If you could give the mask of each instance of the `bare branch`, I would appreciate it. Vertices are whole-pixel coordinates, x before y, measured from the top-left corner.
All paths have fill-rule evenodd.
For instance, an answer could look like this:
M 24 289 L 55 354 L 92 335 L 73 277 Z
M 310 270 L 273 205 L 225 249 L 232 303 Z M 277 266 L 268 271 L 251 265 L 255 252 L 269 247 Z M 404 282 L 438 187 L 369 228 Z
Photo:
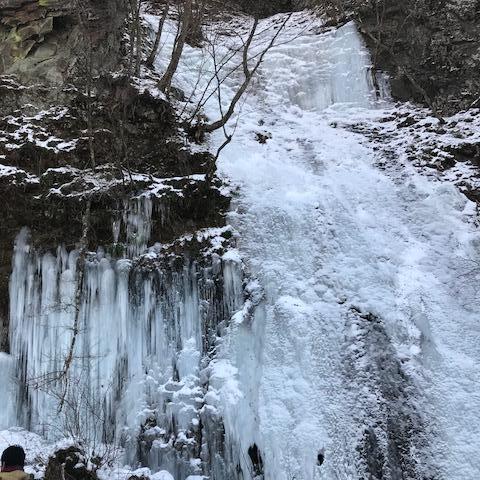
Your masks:
M 248 55 L 252 40 L 258 25 L 258 20 L 255 19 L 247 41 L 243 50 L 243 62 L 244 80 L 235 94 L 225 114 L 218 120 L 210 124 L 201 126 L 202 131 L 209 133 L 223 127 L 228 122 L 235 112 L 235 109 L 238 102 L 242 97 L 249 86 L 254 76 L 262 63 L 265 56 L 275 45 L 276 40 L 287 24 L 293 14 L 291 14 L 286 17 L 273 36 L 268 44 L 257 57 L 256 62 L 251 70 L 249 69 L 248 60 Z

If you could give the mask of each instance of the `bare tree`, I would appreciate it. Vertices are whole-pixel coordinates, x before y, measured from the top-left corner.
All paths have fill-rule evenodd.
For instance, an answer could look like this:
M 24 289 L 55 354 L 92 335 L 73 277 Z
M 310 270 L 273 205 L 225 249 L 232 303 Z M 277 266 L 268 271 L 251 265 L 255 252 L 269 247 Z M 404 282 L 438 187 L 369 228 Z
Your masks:
M 60 373 L 59 379 L 62 383 L 62 391 L 59 396 L 58 412 L 62 412 L 69 389 L 69 373 L 74 359 L 76 342 L 80 331 L 80 323 L 81 303 L 86 264 L 86 260 L 88 251 L 88 237 L 90 228 L 91 212 L 91 199 L 87 199 L 86 206 L 82 219 L 82 235 L 80 243 L 79 255 L 76 264 L 76 286 L 74 302 L 74 320 L 71 328 L 72 334 L 70 344 L 64 362 L 63 369 Z
M 87 117 L 87 129 L 89 148 L 89 153 L 91 168 L 95 170 L 96 164 L 94 141 L 93 114 L 93 55 L 91 45 L 88 54 L 87 80 L 86 84 L 87 94 L 87 107 L 86 111 Z
M 134 75 L 138 77 L 140 74 L 142 55 L 142 36 L 141 13 L 142 0 L 128 0 L 128 7 L 130 19 L 129 26 L 129 43 L 128 66 L 128 76 Z
M 242 59 L 241 64 L 227 75 L 220 79 L 219 74 L 219 66 L 214 59 L 214 77 L 217 81 L 217 87 L 215 91 L 219 91 L 222 84 L 231 73 L 241 67 L 243 75 L 243 80 L 233 97 L 226 111 L 223 111 L 220 100 L 220 118 L 214 122 L 206 124 L 198 123 L 195 127 L 195 135 L 197 139 L 201 139 L 205 133 L 210 133 L 214 131 L 225 127 L 234 114 L 237 106 L 239 102 L 244 95 L 267 54 L 276 44 L 278 38 L 285 28 L 291 18 L 292 14 L 285 17 L 268 43 L 260 52 L 252 55 L 251 50 L 252 44 L 258 29 L 259 21 L 256 17 L 246 40 L 242 40 Z M 227 143 L 231 142 L 231 136 L 226 135 Z
M 187 43 L 193 46 L 200 46 L 204 39 L 202 26 L 205 12 L 207 5 L 207 0 L 195 0 L 192 7 L 192 18 L 191 23 L 187 37 Z
M 95 169 L 96 165 L 96 161 L 94 143 L 95 134 L 93 122 L 93 116 L 95 92 L 95 87 L 94 83 L 95 77 L 95 57 L 94 53 L 95 49 L 95 33 L 92 29 L 91 18 L 95 18 L 91 10 L 80 5 L 80 0 L 75 0 L 75 4 L 77 13 L 77 20 L 85 39 L 85 51 L 79 63 L 80 66 L 79 70 L 81 83 L 81 90 L 85 86 L 84 94 L 86 119 L 90 166 Z
M 415 90 L 423 99 L 430 108 L 434 114 L 437 118 L 441 118 L 430 97 L 424 88 L 417 82 L 415 78 L 406 67 L 397 60 L 397 56 L 392 50 L 389 46 L 385 45 L 382 41 L 370 32 L 370 31 L 363 27 L 362 23 L 360 23 L 360 30 L 362 34 L 363 34 L 373 41 L 377 47 L 382 49 L 389 54 L 392 61 L 396 66 L 401 73 L 407 78 L 411 85 Z

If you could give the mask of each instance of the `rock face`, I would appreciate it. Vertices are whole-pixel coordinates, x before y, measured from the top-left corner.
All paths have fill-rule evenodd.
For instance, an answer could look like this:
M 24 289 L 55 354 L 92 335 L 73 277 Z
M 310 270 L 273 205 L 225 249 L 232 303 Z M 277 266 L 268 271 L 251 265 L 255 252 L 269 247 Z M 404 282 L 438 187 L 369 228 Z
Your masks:
M 412 100 L 431 107 L 439 113 L 447 114 L 474 107 L 480 106 L 480 79 L 478 75 L 480 68 L 480 0 L 444 0 L 426 1 L 408 0 L 401 2 L 394 0 L 383 0 L 374 2 L 363 0 L 308 0 L 299 3 L 320 8 L 320 10 L 338 21 L 344 21 L 351 18 L 355 19 L 370 48 L 376 68 L 385 71 L 390 75 L 392 94 L 395 98 L 403 101 Z
M 49 457 L 44 479 L 47 480 L 58 480 L 64 478 L 70 480 L 98 480 L 97 475 L 86 467 L 86 461 L 80 450 L 74 447 L 71 447 L 57 451 L 53 456 Z
M 91 56 L 95 70 L 107 70 L 118 61 L 121 27 L 125 17 L 125 9 L 123 0 L 109 0 L 102 2 L 91 0 L 80 3 L 75 1 L 55 0 L 0 0 L 0 73 L 14 73 L 20 75 L 24 81 L 46 81 L 60 85 L 85 63 L 85 58 Z
M 29 227 L 36 247 L 43 251 L 56 248 L 60 243 L 72 250 L 81 238 L 82 218 L 86 197 L 91 201 L 91 223 L 89 248 L 113 245 L 112 222 L 121 215 L 128 200 L 142 194 L 153 197 L 153 208 L 163 210 L 162 219 L 152 224 L 152 238 L 162 242 L 170 242 L 176 237 L 203 227 L 224 225 L 222 211 L 228 203 L 211 181 L 214 170 L 213 156 L 206 153 L 190 153 L 179 136 L 174 111 L 167 100 L 135 84 L 122 72 L 124 55 L 122 40 L 125 32 L 126 7 L 123 0 L 91 0 L 80 3 L 61 0 L 0 0 L 0 200 L 10 206 L 0 213 L 0 349 L 8 352 L 8 286 L 14 240 L 23 226 Z M 86 86 L 90 81 L 90 94 Z

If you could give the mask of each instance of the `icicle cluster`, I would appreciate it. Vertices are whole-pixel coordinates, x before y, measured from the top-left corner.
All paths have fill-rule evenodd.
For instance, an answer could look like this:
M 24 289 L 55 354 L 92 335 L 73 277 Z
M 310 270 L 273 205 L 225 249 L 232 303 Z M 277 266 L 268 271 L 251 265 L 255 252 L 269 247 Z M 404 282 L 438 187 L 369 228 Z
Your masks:
M 0 355 L 1 370 L 15 368 L 16 401 L 5 401 L 15 406 L 11 412 L 2 412 L 0 422 L 6 426 L 19 425 L 52 438 L 70 435 L 95 446 L 105 441 L 120 444 L 126 448 L 127 461 L 133 465 L 139 462 L 156 470 L 165 469 L 182 478 L 202 471 L 199 458 L 208 459 L 202 451 L 202 427 L 201 412 L 209 376 L 201 373 L 208 365 L 217 340 L 232 314 L 241 307 L 243 292 L 240 263 L 214 255 L 200 266 L 196 260 L 176 256 L 171 258 L 146 252 L 150 235 L 152 203 L 143 199 L 128 204 L 122 219 L 127 241 L 121 259 L 112 258 L 101 249 L 88 257 L 80 300 L 76 302 L 78 252 L 59 247 L 55 253 L 37 253 L 31 247 L 27 229 L 22 231 L 16 242 L 10 288 L 10 339 L 12 356 Z M 79 329 L 75 340 L 74 359 L 65 377 L 65 360 L 72 342 L 73 328 L 78 308 Z M 118 242 L 120 227 L 118 223 L 114 228 L 114 241 Z

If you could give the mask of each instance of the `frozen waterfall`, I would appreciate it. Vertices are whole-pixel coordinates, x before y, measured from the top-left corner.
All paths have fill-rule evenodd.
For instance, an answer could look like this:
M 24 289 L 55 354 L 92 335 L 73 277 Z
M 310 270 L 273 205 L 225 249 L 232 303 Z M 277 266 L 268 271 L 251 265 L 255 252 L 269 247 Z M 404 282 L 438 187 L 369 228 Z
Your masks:
M 478 420 L 478 314 L 455 287 L 461 274 L 460 260 L 478 257 L 480 238 L 473 225 L 471 204 L 454 188 L 399 164 L 383 170 L 377 167 L 377 154 L 363 137 L 339 126 L 343 118 L 360 119 L 379 106 L 371 78 L 370 56 L 352 22 L 338 29 L 318 30 L 307 13 L 292 17 L 299 26 L 292 39 L 272 49 L 243 106 L 236 134 L 220 158 L 220 174 L 239 188 L 228 220 L 238 234 L 238 249 L 200 263 L 188 258 L 172 261 L 150 238 L 150 217 L 159 213 L 145 200 L 125 206 L 125 214 L 113 220 L 112 244 L 117 246 L 123 231 L 126 249 L 114 255 L 105 248 L 89 255 L 80 305 L 74 306 L 77 251 L 35 252 L 26 231 L 20 232 L 15 249 L 10 287 L 10 355 L 0 354 L 0 374 L 4 383 L 16 372 L 15 392 L 0 392 L 0 399 L 15 410 L 0 412 L 1 426 L 20 425 L 53 437 L 63 426 L 55 408 L 59 373 L 69 344 L 75 308 L 79 308 L 81 325 L 67 400 L 84 402 L 80 434 L 95 442 L 116 441 L 126 448 L 126 461 L 169 471 L 179 480 L 196 473 L 212 480 L 317 480 L 383 478 L 466 480 L 480 470 Z M 186 91 L 203 59 L 200 50 L 188 46 L 176 79 Z M 207 115 L 216 118 L 218 105 L 215 98 L 205 106 Z M 233 95 L 234 77 L 225 82 L 224 102 Z M 219 132 L 212 145 L 225 141 Z M 265 135 L 266 143 L 259 144 L 257 134 Z
M 353 21 L 324 35 L 305 35 L 278 48 L 266 57 L 262 78 L 262 88 L 265 88 L 265 104 L 276 109 L 283 104 L 288 110 L 293 106 L 299 107 L 300 111 L 318 111 L 337 103 L 341 103 L 367 107 L 376 99 L 371 74 L 371 64 L 369 52 L 365 49 Z
M 424 175 L 391 159 L 384 159 L 392 168 L 377 168 L 378 155 L 365 138 L 339 126 L 346 117 L 354 123 L 373 113 L 369 110 L 389 106 L 375 101 L 370 74 L 370 58 L 352 23 L 321 35 L 305 34 L 275 49 L 266 61 L 262 73 L 242 110 L 241 123 L 233 141 L 221 159 L 220 168 L 225 176 L 240 186 L 230 220 L 240 234 L 238 244 L 251 276 L 263 287 L 263 300 L 252 315 L 231 325 L 227 345 L 217 356 L 220 372 L 214 388 L 220 392 L 215 403 L 224 417 L 226 434 L 239 453 L 237 459 L 244 472 L 262 472 L 266 480 L 357 479 L 361 478 L 456 479 L 473 478 L 480 469 L 477 451 L 480 447 L 478 428 L 480 352 L 478 345 L 478 315 L 465 289 L 458 288 L 464 262 L 478 257 L 479 233 L 475 230 L 473 205 L 452 185 Z M 244 454 L 255 444 L 263 463 L 252 470 L 252 458 Z M 228 368 L 236 373 L 233 380 L 220 374 Z M 267 140 L 260 146 L 255 133 L 261 132 Z

